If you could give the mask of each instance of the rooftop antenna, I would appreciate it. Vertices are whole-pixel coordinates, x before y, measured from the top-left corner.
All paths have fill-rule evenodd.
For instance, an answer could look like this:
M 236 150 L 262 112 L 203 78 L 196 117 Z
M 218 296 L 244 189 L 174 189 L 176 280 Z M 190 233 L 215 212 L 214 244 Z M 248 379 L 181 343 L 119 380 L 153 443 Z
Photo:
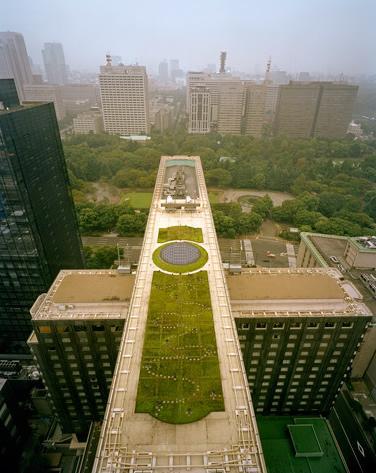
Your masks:
M 111 54 L 107 53 L 106 56 L 106 66 L 112 66 L 112 59 Z
M 221 51 L 220 56 L 220 68 L 219 73 L 225 73 L 225 65 L 227 54 L 227 52 L 225 51 Z

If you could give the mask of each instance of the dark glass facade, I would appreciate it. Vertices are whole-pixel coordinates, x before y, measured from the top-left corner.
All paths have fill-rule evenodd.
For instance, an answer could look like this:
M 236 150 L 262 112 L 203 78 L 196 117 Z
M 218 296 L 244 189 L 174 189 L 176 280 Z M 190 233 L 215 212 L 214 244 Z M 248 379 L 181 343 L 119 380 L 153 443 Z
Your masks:
M 0 79 L 0 102 L 2 102 L 3 108 L 10 108 L 19 106 L 20 104 L 15 83 L 13 79 Z
M 60 269 L 82 268 L 84 265 L 82 247 L 72 198 L 69 188 L 68 177 L 57 123 L 53 104 L 46 103 L 0 111 L 0 353 L 21 352 L 27 349 L 26 340 L 31 331 L 31 326 L 29 310 L 39 293 L 46 292 Z

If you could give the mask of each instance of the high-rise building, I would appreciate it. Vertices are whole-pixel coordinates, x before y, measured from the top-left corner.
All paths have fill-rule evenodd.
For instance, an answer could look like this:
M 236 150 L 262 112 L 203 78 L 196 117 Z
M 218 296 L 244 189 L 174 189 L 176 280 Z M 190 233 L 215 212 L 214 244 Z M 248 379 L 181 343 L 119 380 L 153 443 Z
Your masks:
M 111 60 L 111 56 L 107 56 L 107 65 L 101 66 L 99 77 L 104 127 L 105 131 L 111 134 L 129 135 L 134 134 L 146 134 L 149 132 L 148 87 L 148 79 L 145 66 L 112 66 Z
M 20 100 L 24 100 L 24 93 L 23 88 L 25 84 L 32 84 L 33 82 L 32 73 L 23 36 L 19 33 L 13 32 L 0 32 L 0 79 L 13 78 L 15 83 Z
M 86 427 L 91 419 L 98 420 L 103 413 L 107 394 L 108 400 L 92 471 L 98 473 L 120 470 L 127 464 L 137 471 L 193 470 L 198 473 L 210 470 L 266 472 L 254 410 L 260 414 L 318 415 L 328 413 L 351 366 L 371 316 L 352 283 L 344 280 L 337 268 L 249 269 L 237 275 L 224 274 L 201 163 L 198 157 L 174 156 L 161 159 L 137 271 L 135 277 L 120 271 L 62 271 L 48 292 L 37 300 L 32 310 L 34 332 L 28 340 L 43 375 L 56 413 L 66 429 Z
M 358 86 L 341 83 L 325 82 L 304 82 L 290 81 L 289 85 L 281 85 L 280 88 L 274 127 L 275 134 L 298 138 L 318 137 L 327 138 L 340 138 L 344 137 L 351 119 L 352 111 L 357 92 Z
M 65 110 L 63 102 L 62 97 L 60 86 L 48 84 L 44 84 L 38 85 L 34 84 L 24 85 L 24 100 L 27 102 L 52 102 L 54 105 L 56 116 L 59 121 L 65 117 Z
M 64 432 L 73 432 L 82 433 L 86 431 L 93 420 L 102 420 L 112 379 L 134 282 L 134 276 L 119 274 L 115 271 L 61 271 L 48 292 L 37 299 L 31 311 L 34 331 L 27 342 L 39 366 L 52 403 L 53 410 L 59 420 Z
M 15 104 L 13 100 L 9 103 L 9 80 L 0 80 L 0 102 L 8 103 L 8 107 L 0 111 L 0 351 L 20 350 L 26 347 L 25 343 L 31 329 L 29 310 L 37 296 L 46 290 L 61 269 L 83 267 L 83 254 L 73 202 L 54 108 L 51 103 L 26 105 Z
M 268 87 L 266 84 L 257 84 L 250 82 L 246 82 L 245 87 L 246 89 L 244 121 L 244 134 L 260 138 L 264 130 L 264 126 L 266 122 L 266 103 Z
M 207 74 L 203 72 L 189 72 L 187 79 L 187 107 L 189 116 L 188 123 L 188 129 L 190 133 L 207 133 L 211 131 L 215 131 L 225 134 L 241 134 L 242 121 L 244 104 L 244 85 L 240 78 L 223 73 L 219 74 Z
M 53 42 L 51 43 L 45 43 L 42 52 L 42 54 L 47 81 L 51 84 L 63 85 L 67 83 L 67 67 L 65 61 L 64 53 L 62 44 Z
M 158 71 L 159 75 L 159 79 L 163 82 L 167 82 L 169 78 L 168 65 L 167 61 L 162 61 L 159 65 Z
M 372 319 L 371 311 L 364 304 L 361 296 L 350 282 L 343 282 L 341 273 L 335 269 L 298 269 L 252 269 L 240 275 L 228 276 L 227 280 L 233 314 L 235 318 L 253 402 L 257 413 L 278 415 L 300 413 L 328 414 L 345 379 L 350 376 L 351 366 L 367 327 Z

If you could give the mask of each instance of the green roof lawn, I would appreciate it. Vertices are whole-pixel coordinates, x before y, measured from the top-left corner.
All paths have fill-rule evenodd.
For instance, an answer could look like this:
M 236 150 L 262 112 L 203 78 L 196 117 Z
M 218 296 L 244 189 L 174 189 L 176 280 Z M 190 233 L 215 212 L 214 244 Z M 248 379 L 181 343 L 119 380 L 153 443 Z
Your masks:
M 208 281 L 207 272 L 203 271 L 188 275 L 171 275 L 160 272 L 154 272 L 148 312 L 136 406 L 136 413 L 148 413 L 162 421 L 174 424 L 190 423 L 201 419 L 213 411 L 223 411 L 224 407 L 220 373 Z
M 202 229 L 188 226 L 172 226 L 165 228 L 160 228 L 158 235 L 158 243 L 162 243 L 175 240 L 187 240 L 196 242 L 201 243 L 203 242 L 203 236 Z

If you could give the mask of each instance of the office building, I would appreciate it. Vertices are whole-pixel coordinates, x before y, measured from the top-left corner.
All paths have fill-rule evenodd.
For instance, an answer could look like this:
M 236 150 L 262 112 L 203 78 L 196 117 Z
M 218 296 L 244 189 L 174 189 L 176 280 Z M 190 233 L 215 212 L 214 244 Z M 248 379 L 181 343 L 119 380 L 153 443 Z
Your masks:
M 33 332 L 28 341 L 29 346 L 42 373 L 43 378 L 54 413 L 58 418 L 64 432 L 86 433 L 92 420 L 99 421 L 103 418 L 128 308 L 134 282 L 134 275 L 121 275 L 114 271 L 65 271 L 60 272 L 47 294 L 40 295 L 31 309 Z
M 61 43 L 51 42 L 53 43 L 45 43 L 42 52 L 44 67 L 48 83 L 58 85 L 63 85 L 67 83 L 67 68 L 64 55 L 63 47 Z
M 73 134 L 97 134 L 103 132 L 103 120 L 101 111 L 98 109 L 96 110 L 92 110 L 87 112 L 83 112 L 77 115 L 73 120 Z
M 342 83 L 326 82 L 299 82 L 290 81 L 289 85 L 281 85 L 280 89 L 274 126 L 274 134 L 283 135 L 294 138 L 307 138 L 311 137 L 330 138 L 341 138 L 345 136 L 350 121 L 358 87 Z
M 29 379 L 26 374 L 17 367 L 17 362 L 0 360 L 0 370 L 3 371 L 6 364 L 7 374 L 0 374 L 0 453 L 1 467 L 3 471 L 18 471 L 18 462 L 22 457 L 23 449 L 30 433 L 30 412 L 28 406 L 30 398 L 30 392 L 38 381 Z M 12 372 L 13 366 L 17 371 Z
M 227 277 L 233 314 L 235 318 L 246 371 L 256 413 L 276 415 L 298 413 L 307 414 L 311 413 L 328 414 L 343 382 L 350 375 L 351 365 L 364 334 L 367 325 L 371 320 L 371 311 L 363 304 L 361 295 L 349 282 L 343 283 L 339 270 L 322 269 L 252 269 L 240 275 Z
M 20 100 L 24 100 L 24 93 L 23 89 L 25 84 L 32 84 L 33 82 L 31 69 L 23 36 L 19 33 L 13 32 L 0 32 L 0 79 L 14 78 L 16 87 Z
M 148 134 L 149 130 L 148 89 L 148 77 L 144 66 L 113 66 L 111 62 L 111 56 L 107 56 L 107 64 L 100 68 L 99 80 L 101 97 L 104 126 L 105 131 L 111 134 L 127 135 Z
M 161 159 L 136 277 L 113 271 L 62 271 L 48 293 L 37 301 L 32 310 L 34 332 L 29 340 L 48 388 L 54 408 L 66 428 L 85 428 L 91 418 L 100 419 L 108 396 L 93 472 L 100 473 L 130 465 L 136 470 L 164 469 L 206 471 L 212 468 L 231 471 L 248 470 L 256 473 L 266 471 L 254 411 L 266 414 L 328 414 L 349 371 L 371 316 L 356 288 L 347 281 L 343 281 L 338 269 L 252 269 L 237 275 L 224 275 L 201 164 L 198 157 L 174 156 Z M 117 356 L 116 366 L 110 362 Z
M 54 109 L 52 103 L 24 105 L 15 104 L 13 99 L 13 106 L 0 111 L 0 286 L 0 352 L 26 349 L 26 340 L 30 333 L 31 327 L 29 310 L 38 295 L 46 290 L 62 268 L 83 268 L 83 254 L 73 202 L 69 186 L 68 177 Z M 9 80 L 0 80 L 0 102 L 9 98 Z M 6 93 L 3 100 L 3 87 Z
M 266 121 L 265 117 L 267 104 L 266 101 L 268 88 L 266 84 L 256 84 L 249 81 L 245 85 L 246 94 L 245 101 L 244 126 L 244 134 L 260 138 L 263 134 Z
M 187 107 L 189 116 L 188 123 L 188 129 L 189 133 L 207 133 L 211 131 L 215 131 L 225 134 L 241 134 L 244 100 L 244 83 L 238 78 L 225 73 L 217 74 L 209 74 L 202 72 L 189 72 L 187 78 Z
M 38 85 L 32 84 L 24 86 L 24 97 L 26 102 L 53 102 L 56 116 L 59 121 L 65 117 L 65 109 L 64 104 L 62 98 L 60 86 L 45 84 Z
M 160 63 L 158 69 L 159 77 L 160 81 L 165 82 L 166 82 L 169 80 L 169 76 L 168 65 L 167 61 L 164 61 Z
M 49 382 L 58 391 L 51 395 L 65 397 L 72 402 L 65 403 L 72 414 L 80 407 L 76 398 L 91 402 L 88 396 L 76 394 L 77 386 L 81 392 L 94 390 L 85 366 L 87 361 L 94 364 L 88 369 L 95 370 L 96 398 L 86 410 L 89 415 L 98 406 L 97 416 L 105 410 L 101 382 L 110 386 L 112 369 L 114 372 L 93 471 L 104 472 L 131 463 L 135 470 L 171 468 L 177 470 L 189 468 L 205 472 L 215 463 L 217 468 L 233 470 L 247 467 L 256 473 L 266 471 L 234 322 L 232 316 L 202 168 L 198 157 L 162 157 L 137 272 L 133 282 L 126 275 L 109 272 L 99 276 L 96 283 L 91 282 L 92 275 L 88 274 L 85 282 L 70 279 L 62 272 L 49 292 L 33 309 L 33 322 L 36 329 L 29 342 L 41 346 L 42 337 L 46 346 L 39 362 L 44 375 L 55 368 L 62 381 L 55 379 Z M 174 243 L 167 244 L 167 255 L 160 253 L 163 248 L 157 241 L 163 229 L 174 232 L 175 225 L 189 225 L 202 244 L 195 246 L 186 242 L 179 246 L 183 259 L 175 259 Z M 184 271 L 184 262 L 192 259 L 203 270 L 194 274 L 179 275 L 159 272 L 159 264 L 165 268 L 163 261 L 175 261 Z M 99 378 L 102 360 L 90 354 L 94 349 L 107 354 L 111 346 L 113 351 L 121 341 L 115 369 L 106 358 L 108 379 Z M 81 332 L 87 333 L 86 358 L 81 356 L 84 350 L 78 347 Z M 56 367 L 48 367 L 49 348 L 57 350 Z M 123 334 L 110 328 L 126 319 Z M 73 349 L 63 351 L 51 335 L 62 338 L 62 344 Z M 71 377 L 61 360 L 74 362 Z M 176 344 L 177 327 L 186 331 L 186 336 L 179 335 L 179 349 Z M 161 335 L 154 339 L 154 316 Z M 49 329 L 53 319 L 63 327 Z M 119 335 L 118 341 L 111 338 L 114 333 Z M 94 328 L 81 329 L 90 323 Z M 162 307 L 157 303 L 161 296 L 163 301 Z M 102 341 L 97 340 L 98 332 L 103 337 Z M 162 259 L 152 255 L 156 251 Z M 59 384 L 67 389 L 61 392 Z

